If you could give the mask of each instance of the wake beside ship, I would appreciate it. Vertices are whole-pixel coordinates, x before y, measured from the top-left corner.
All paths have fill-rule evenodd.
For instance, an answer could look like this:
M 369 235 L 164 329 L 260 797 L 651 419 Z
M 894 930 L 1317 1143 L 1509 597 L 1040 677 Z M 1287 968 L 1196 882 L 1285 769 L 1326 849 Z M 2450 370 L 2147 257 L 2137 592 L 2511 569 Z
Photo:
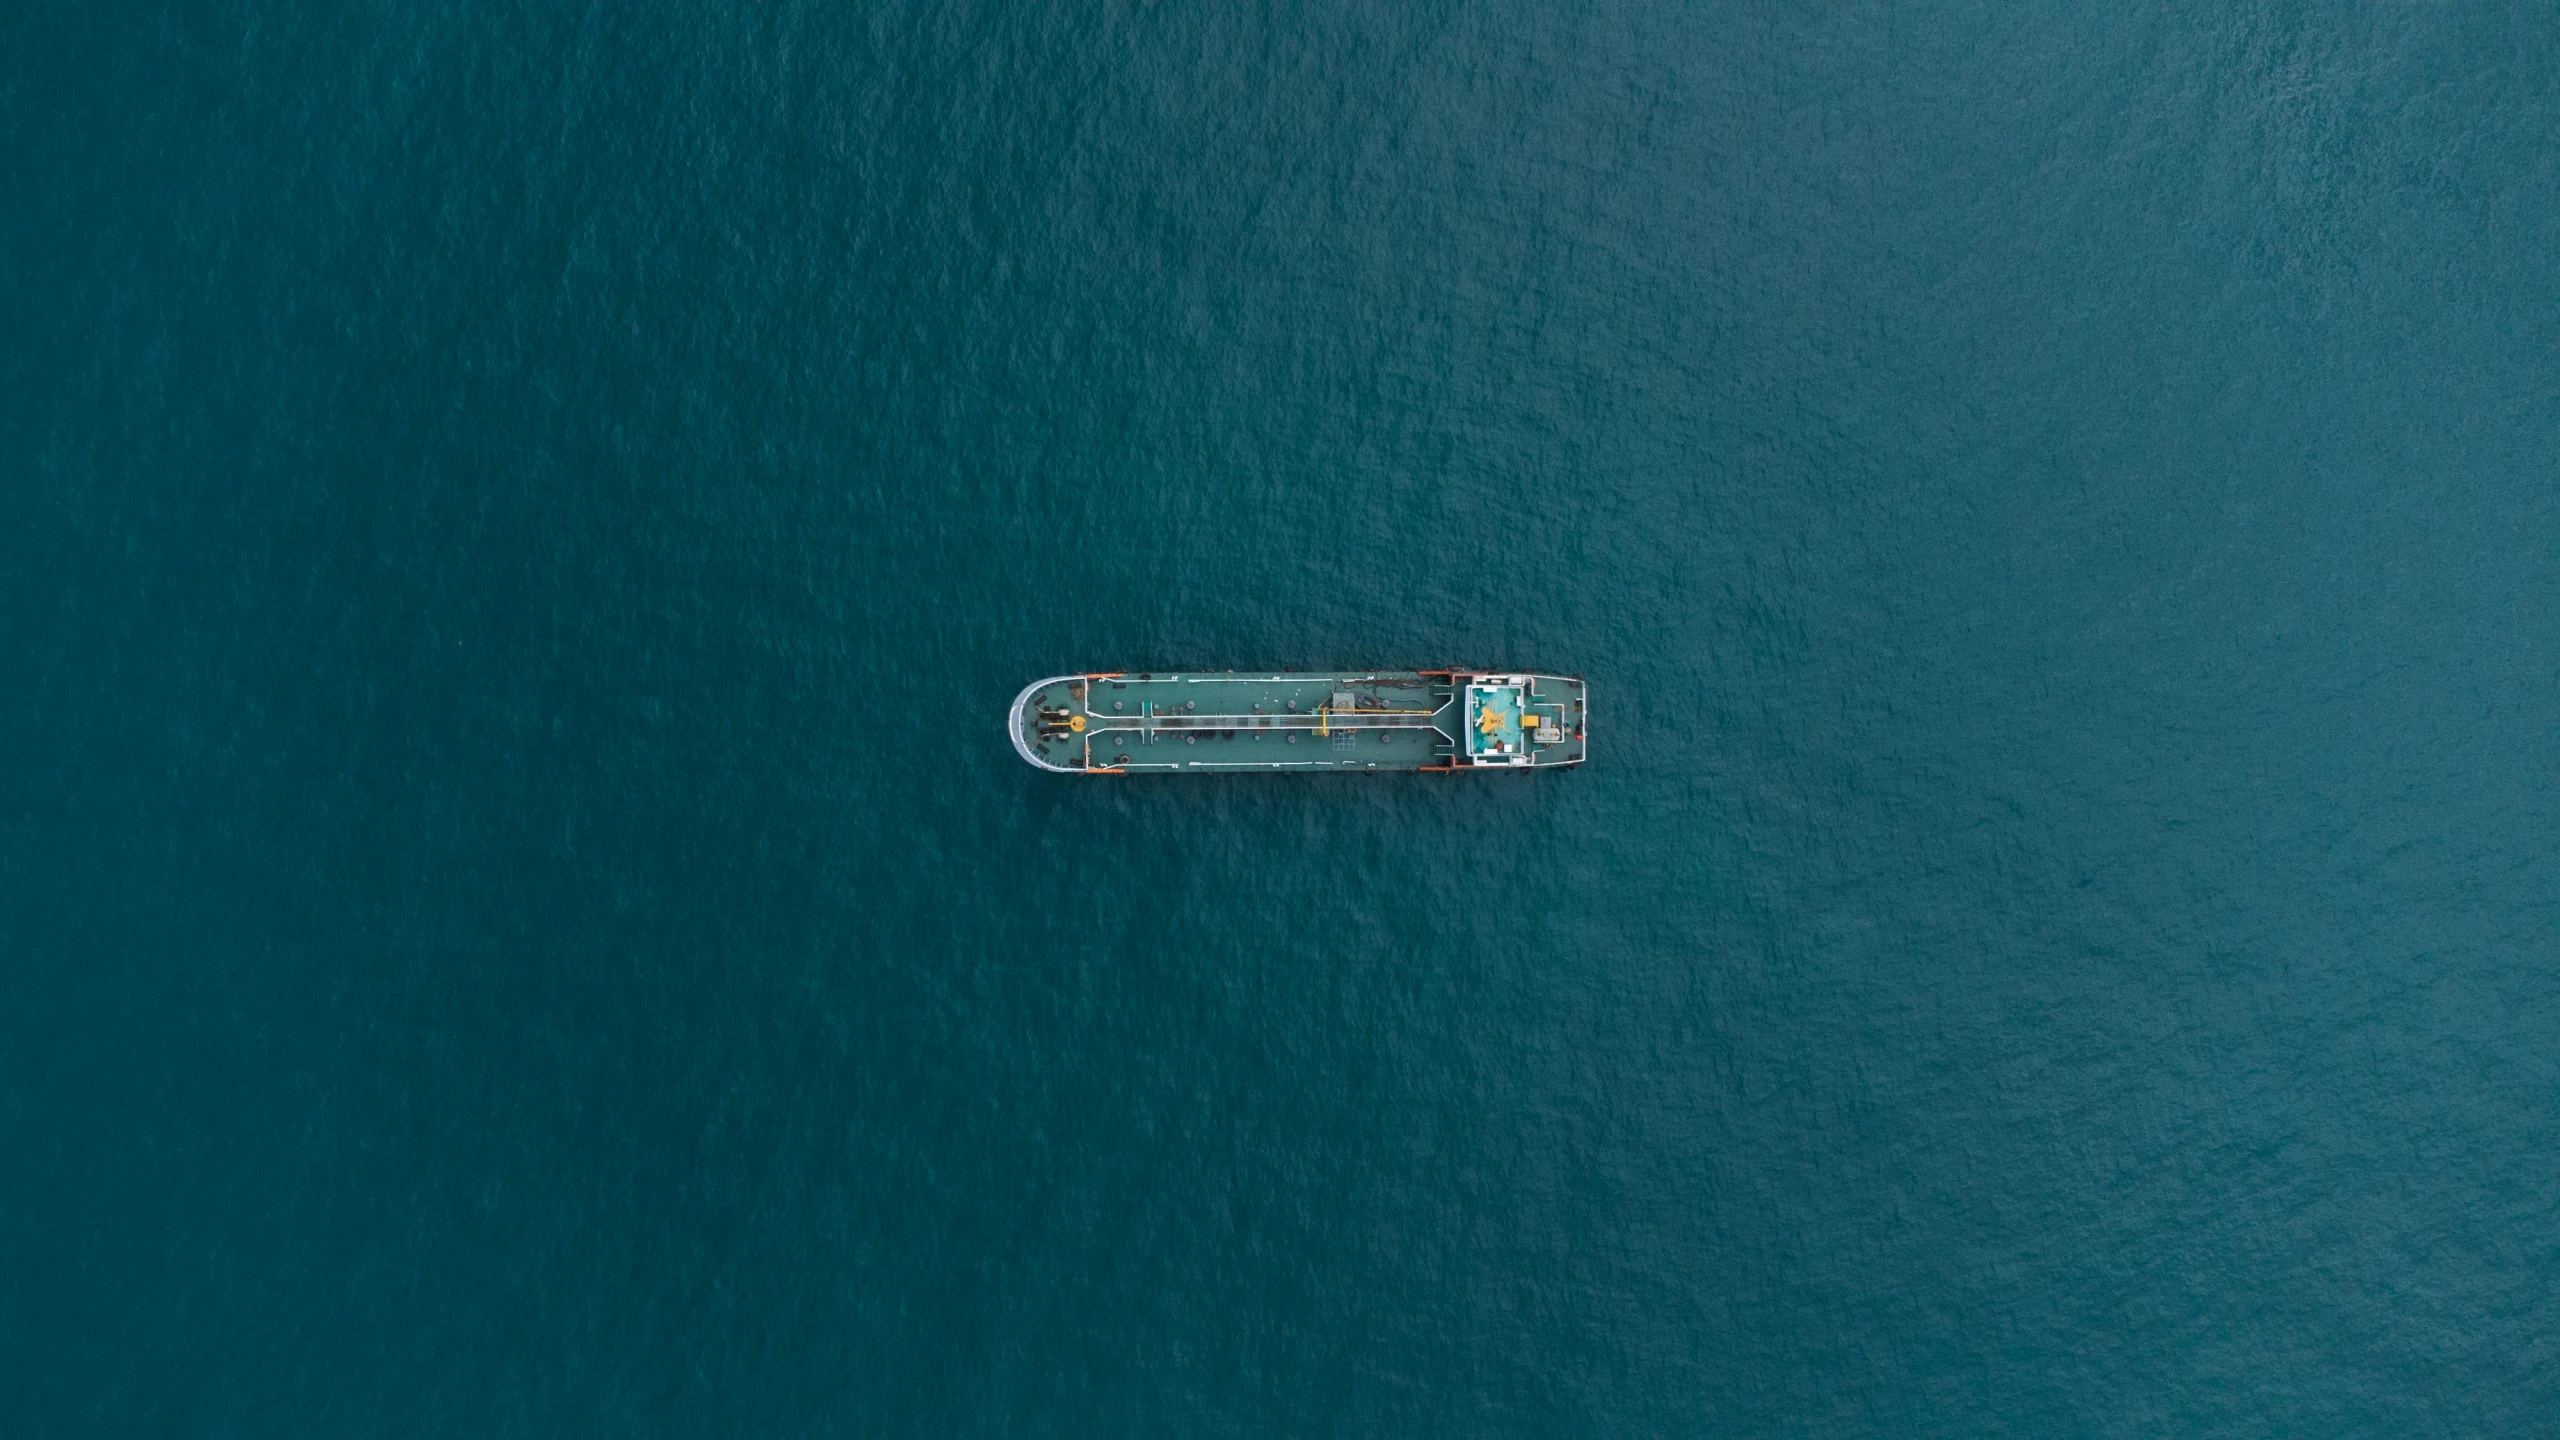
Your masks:
M 1096 673 L 1050 677 L 1023 688 L 1008 713 L 1008 734 L 1021 758 L 1039 768 L 1060 773 L 1115 774 L 1160 771 L 1510 771 L 1578 765 L 1586 758 L 1586 689 L 1581 677 L 1455 670 L 1348 673 Z

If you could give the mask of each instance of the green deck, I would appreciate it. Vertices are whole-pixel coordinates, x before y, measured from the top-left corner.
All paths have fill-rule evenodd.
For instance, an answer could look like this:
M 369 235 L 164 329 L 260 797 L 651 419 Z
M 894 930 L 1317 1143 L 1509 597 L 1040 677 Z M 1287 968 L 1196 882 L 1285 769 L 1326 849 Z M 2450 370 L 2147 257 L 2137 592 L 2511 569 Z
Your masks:
M 1017 753 L 1039 768 L 1067 772 L 1520 770 L 1579 764 L 1585 756 L 1586 695 L 1580 678 L 1517 673 L 1390 671 L 1323 673 L 1160 673 L 1059 676 L 1025 687 L 1007 719 Z

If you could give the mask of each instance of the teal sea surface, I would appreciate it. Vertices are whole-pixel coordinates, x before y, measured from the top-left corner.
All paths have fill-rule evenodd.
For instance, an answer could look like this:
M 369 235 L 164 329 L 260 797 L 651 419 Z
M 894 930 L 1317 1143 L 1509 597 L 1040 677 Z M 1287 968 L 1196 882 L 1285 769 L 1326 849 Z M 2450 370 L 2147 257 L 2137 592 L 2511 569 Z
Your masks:
M 1317 4 L 19 0 L 0 24 L 0 1427 L 32 1436 L 1630 1435 L 1959 1437 L 2560 1435 L 2560 10 L 2490 3 Z M 1452 666 L 1581 673 L 1594 699 L 1590 764 L 1536 777 L 1061 778 L 1023 765 L 1001 730 L 1018 686 L 1065 670 Z

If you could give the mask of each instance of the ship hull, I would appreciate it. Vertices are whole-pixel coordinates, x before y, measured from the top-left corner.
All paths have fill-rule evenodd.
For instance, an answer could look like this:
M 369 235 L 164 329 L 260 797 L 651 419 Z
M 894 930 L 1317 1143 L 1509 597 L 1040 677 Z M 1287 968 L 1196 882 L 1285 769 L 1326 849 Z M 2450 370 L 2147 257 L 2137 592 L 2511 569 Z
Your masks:
M 1108 672 L 1050 677 L 1023 688 L 1008 711 L 1008 732 L 1018 755 L 1037 768 L 1058 773 L 1109 774 L 1248 772 L 1349 773 L 1525 771 L 1579 765 L 1587 756 L 1587 693 L 1580 677 L 1469 670 L 1310 672 Z

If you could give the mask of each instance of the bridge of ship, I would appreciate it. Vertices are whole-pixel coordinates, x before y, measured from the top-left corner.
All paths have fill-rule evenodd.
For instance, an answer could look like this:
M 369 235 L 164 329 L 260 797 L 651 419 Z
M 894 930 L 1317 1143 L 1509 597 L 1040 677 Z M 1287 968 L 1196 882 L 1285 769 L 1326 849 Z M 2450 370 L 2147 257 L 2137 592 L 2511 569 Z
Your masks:
M 1579 758 L 1580 711 L 1565 682 L 1545 679 L 1558 693 L 1541 693 L 1538 676 L 1470 676 L 1462 687 L 1409 672 L 1361 675 L 1103 675 L 1084 677 L 1085 694 L 1042 695 L 1039 703 L 1083 722 L 1066 733 L 1062 723 L 1051 731 L 1052 756 L 1064 761 L 1070 753 L 1091 769 L 1420 768 L 1434 764 L 1523 765 L 1538 763 L 1535 750 L 1572 745 L 1543 757 L 1549 764 Z

